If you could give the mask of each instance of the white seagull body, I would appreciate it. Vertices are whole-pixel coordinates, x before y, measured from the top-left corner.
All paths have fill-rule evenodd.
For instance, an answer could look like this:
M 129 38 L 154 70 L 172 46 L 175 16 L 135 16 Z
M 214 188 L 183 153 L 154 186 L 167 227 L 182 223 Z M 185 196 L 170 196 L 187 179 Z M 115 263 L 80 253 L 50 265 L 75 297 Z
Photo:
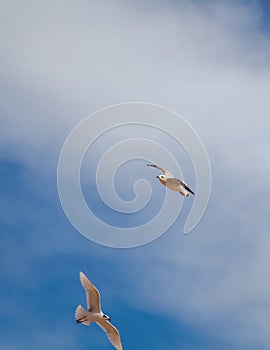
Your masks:
M 167 170 L 156 165 L 148 164 L 147 165 L 158 169 L 162 171 L 163 175 L 161 175 L 157 176 L 157 177 L 162 184 L 163 185 L 174 191 L 176 191 L 183 195 L 184 197 L 188 197 L 191 194 L 195 195 L 195 193 L 190 189 L 186 183 L 181 180 L 174 177 L 174 175 Z
M 91 322 L 96 322 L 106 333 L 110 341 L 117 350 L 122 350 L 122 346 L 119 333 L 117 329 L 109 322 L 110 318 L 101 311 L 100 300 L 100 294 L 98 290 L 82 272 L 80 272 L 80 279 L 81 283 L 85 290 L 86 294 L 87 306 L 88 310 L 85 310 L 80 304 L 76 309 L 75 314 L 75 318 L 77 322 L 89 326 Z

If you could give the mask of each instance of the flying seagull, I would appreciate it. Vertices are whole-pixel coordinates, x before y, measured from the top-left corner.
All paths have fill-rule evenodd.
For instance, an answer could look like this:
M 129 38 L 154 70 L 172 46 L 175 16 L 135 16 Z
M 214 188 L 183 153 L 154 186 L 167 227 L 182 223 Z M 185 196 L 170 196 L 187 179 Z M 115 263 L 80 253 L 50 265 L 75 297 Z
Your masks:
M 153 167 L 158 169 L 162 171 L 163 175 L 161 175 L 157 176 L 157 177 L 162 184 L 167 187 L 174 191 L 181 193 L 184 197 L 188 197 L 190 193 L 194 195 L 196 194 L 190 189 L 186 183 L 181 180 L 174 177 L 174 175 L 167 170 L 163 168 L 156 165 L 151 164 L 147 164 L 147 166 Z
M 81 283 L 85 290 L 86 294 L 87 305 L 88 311 L 86 310 L 80 305 L 76 308 L 75 314 L 75 318 L 77 322 L 89 326 L 91 322 L 96 322 L 106 333 L 108 338 L 113 345 L 117 350 L 122 350 L 122 346 L 119 333 L 117 329 L 109 322 L 110 318 L 101 311 L 100 300 L 100 294 L 97 289 L 84 274 L 85 273 L 80 272 L 80 279 Z

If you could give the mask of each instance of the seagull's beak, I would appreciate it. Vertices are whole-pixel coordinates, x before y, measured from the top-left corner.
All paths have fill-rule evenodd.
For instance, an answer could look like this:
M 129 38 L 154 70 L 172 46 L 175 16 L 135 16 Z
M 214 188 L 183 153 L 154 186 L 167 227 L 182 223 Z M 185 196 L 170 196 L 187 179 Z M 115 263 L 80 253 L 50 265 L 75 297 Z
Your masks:
M 159 176 L 156 176 L 156 178 L 159 178 Z
M 110 319 L 112 318 L 107 318 L 108 321 L 112 320 Z

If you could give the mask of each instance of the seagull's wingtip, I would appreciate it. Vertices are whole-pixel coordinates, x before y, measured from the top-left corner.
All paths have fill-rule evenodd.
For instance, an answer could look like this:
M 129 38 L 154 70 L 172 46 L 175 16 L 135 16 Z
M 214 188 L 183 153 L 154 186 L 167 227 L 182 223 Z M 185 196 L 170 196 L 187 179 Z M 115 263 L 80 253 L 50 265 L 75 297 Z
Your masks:
M 81 271 L 80 271 L 79 275 L 81 282 L 83 278 L 84 280 L 86 277 L 86 275 Z
M 86 284 L 87 286 L 90 282 L 86 275 L 82 272 L 80 272 L 79 277 L 81 285 L 85 288 L 86 288 Z

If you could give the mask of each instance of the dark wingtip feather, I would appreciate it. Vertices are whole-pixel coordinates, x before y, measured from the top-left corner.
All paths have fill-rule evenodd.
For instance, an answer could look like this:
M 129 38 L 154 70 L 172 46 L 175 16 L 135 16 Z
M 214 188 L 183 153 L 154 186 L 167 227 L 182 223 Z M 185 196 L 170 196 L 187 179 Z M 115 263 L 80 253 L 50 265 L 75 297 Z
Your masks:
M 189 187 L 185 187 L 191 194 L 195 195 L 195 194 Z

